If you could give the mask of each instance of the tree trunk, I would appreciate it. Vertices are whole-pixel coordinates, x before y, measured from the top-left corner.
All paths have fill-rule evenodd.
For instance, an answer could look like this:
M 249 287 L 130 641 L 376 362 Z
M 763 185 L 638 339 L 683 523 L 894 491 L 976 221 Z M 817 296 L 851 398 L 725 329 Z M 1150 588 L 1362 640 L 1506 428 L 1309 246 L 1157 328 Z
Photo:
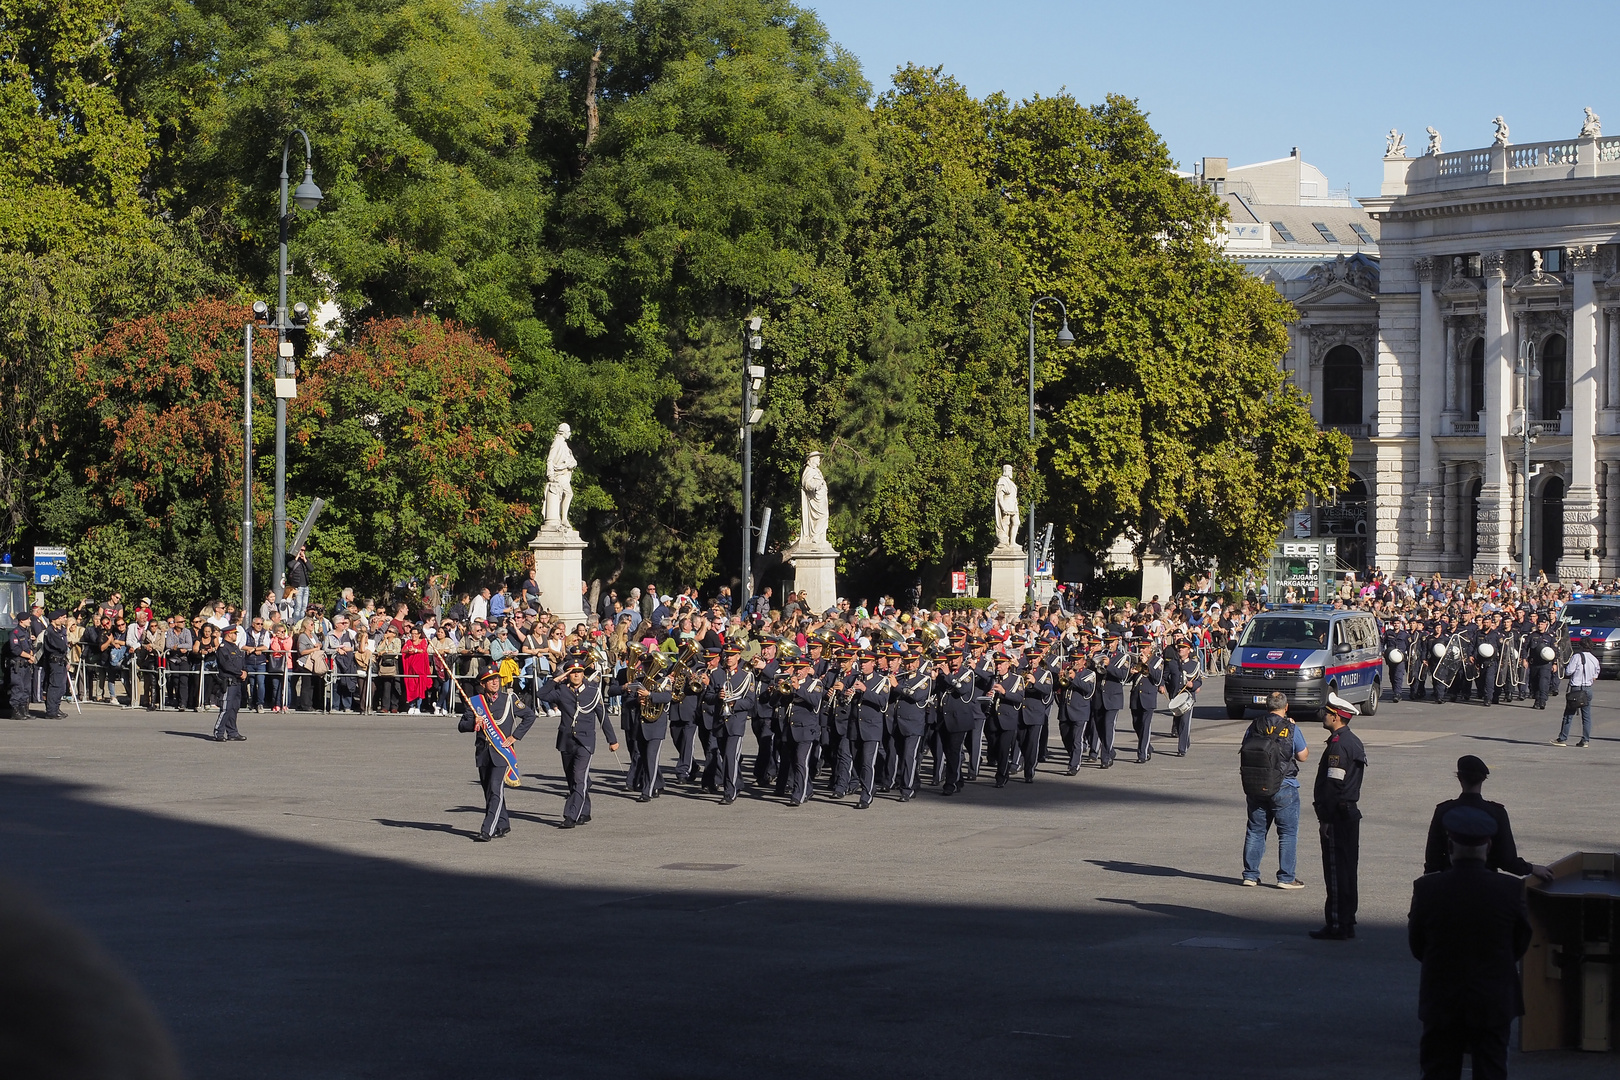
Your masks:
M 603 51 L 598 45 L 590 61 L 585 99 L 586 115 L 586 135 L 581 156 L 581 168 L 586 164 L 590 147 L 595 140 L 599 130 L 599 117 L 597 101 L 597 81 L 599 66 Z

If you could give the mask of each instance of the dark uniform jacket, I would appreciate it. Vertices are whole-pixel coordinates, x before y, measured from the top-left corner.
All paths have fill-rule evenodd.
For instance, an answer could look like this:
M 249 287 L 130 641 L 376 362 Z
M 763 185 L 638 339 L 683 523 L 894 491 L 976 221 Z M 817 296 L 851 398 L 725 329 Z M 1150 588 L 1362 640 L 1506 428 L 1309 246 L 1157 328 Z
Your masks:
M 823 700 L 825 695 L 822 681 L 814 672 L 806 674 L 795 686 L 791 695 L 791 706 L 788 718 L 788 732 L 794 743 L 806 743 L 819 741 L 821 731 L 821 713 Z
M 1151 712 L 1157 709 L 1160 689 L 1163 683 L 1163 661 L 1157 657 L 1147 662 L 1146 673 L 1135 681 L 1132 691 L 1132 707 L 1140 709 L 1145 712 Z
M 53 627 L 45 631 L 42 640 L 44 654 L 43 661 L 53 671 L 61 671 L 67 668 L 69 645 L 65 628 Z
M 1128 680 L 1131 666 L 1129 653 L 1122 649 L 1118 649 L 1109 656 L 1104 670 L 1101 691 L 1101 699 L 1103 707 L 1106 711 L 1115 711 L 1125 708 L 1127 699 L 1125 685 Z
M 1091 701 L 1096 691 L 1097 674 L 1088 666 L 1080 666 L 1063 686 L 1060 702 L 1062 721 L 1073 724 L 1084 724 L 1088 718 L 1091 708 Z
M 630 720 L 634 720 L 637 726 L 634 730 L 645 740 L 659 740 L 667 737 L 672 709 L 673 693 L 667 690 L 659 690 L 656 683 L 649 684 L 637 678 L 631 678 L 626 671 L 624 677 L 616 683 L 613 692 L 623 698 L 622 713 L 626 721 L 626 735 L 631 734 Z M 646 703 L 642 704 L 639 694 L 625 688 L 638 684 L 645 686 L 650 691 Z
M 698 675 L 696 682 L 698 693 L 698 701 L 697 716 L 700 727 L 704 730 L 713 730 L 717 725 L 717 712 L 713 705 L 717 686 L 724 681 L 726 674 L 723 667 L 705 668 Z
M 977 677 L 975 669 L 965 661 L 956 671 L 942 676 L 942 697 L 943 723 L 946 730 L 953 732 L 968 732 L 983 714 L 977 700 Z
M 515 695 L 505 690 L 492 696 L 482 694 L 490 715 L 496 722 L 498 728 L 510 739 L 521 740 L 536 721 L 535 713 Z M 475 764 L 479 767 L 504 767 L 505 763 L 498 753 L 492 752 L 483 731 L 478 731 L 475 750 Z M 478 730 L 477 718 L 469 701 L 464 708 L 458 724 L 458 730 L 464 733 Z
M 1009 672 L 1006 676 L 998 678 L 993 685 L 999 692 L 995 714 L 990 720 L 990 724 L 1002 731 L 1013 731 L 1017 729 L 1025 697 L 1023 676 L 1016 672 Z
M 595 728 L 599 724 L 610 745 L 619 741 L 606 712 L 604 695 L 599 682 L 587 678 L 577 691 L 565 681 L 555 680 L 536 694 L 537 701 L 545 701 L 557 706 L 561 713 L 556 744 L 558 750 L 565 749 L 570 739 L 589 751 L 595 751 Z
M 1531 939 L 1523 881 L 1493 872 L 1479 860 L 1464 860 L 1448 870 L 1424 876 L 1415 881 L 1408 923 L 1409 946 L 1413 956 L 1422 962 L 1418 1015 L 1426 1025 L 1465 1021 L 1472 1025 L 1506 1025 L 1524 1012 L 1516 961 L 1526 953 Z
M 866 689 L 858 693 L 852 718 L 851 736 L 860 741 L 868 742 L 881 740 L 884 734 L 885 718 L 892 688 L 892 677 L 885 683 L 885 673 L 875 671 L 869 676 L 857 676 L 858 680 L 866 683 Z
M 1502 804 L 1485 800 L 1479 793 L 1464 792 L 1456 799 L 1445 801 L 1437 805 L 1430 825 L 1425 848 L 1424 872 L 1428 874 L 1449 869 L 1451 865 L 1446 833 L 1442 823 L 1443 816 L 1458 805 L 1472 807 L 1488 813 L 1497 823 L 1497 834 L 1492 838 L 1486 864 L 1492 871 L 1501 870 L 1523 877 L 1534 870 L 1531 864 L 1518 855 L 1507 811 Z
M 1055 692 L 1055 680 L 1052 670 L 1042 662 L 1031 672 L 1026 675 L 1025 695 L 1021 710 L 1020 723 L 1027 727 L 1039 727 L 1046 723 L 1050 706 Z
M 218 672 L 227 682 L 238 681 L 245 671 L 247 656 L 230 636 L 215 649 L 214 657 Z
M 1319 765 L 1313 793 L 1313 804 L 1319 820 L 1329 820 L 1339 813 L 1359 814 L 1356 805 L 1359 800 L 1363 775 L 1367 762 L 1365 747 L 1348 725 L 1331 733 Z
M 741 737 L 747 730 L 749 718 L 753 715 L 757 702 L 757 686 L 748 670 L 740 667 L 734 672 L 729 674 L 723 670 L 717 673 L 703 696 L 706 709 L 713 718 L 707 726 L 713 729 L 723 729 L 728 736 Z M 723 695 L 726 691 L 736 697 L 728 705 Z
M 931 694 L 933 679 L 919 671 L 901 673 L 895 677 L 893 695 L 895 731 L 904 736 L 922 736 L 926 723 L 926 704 Z

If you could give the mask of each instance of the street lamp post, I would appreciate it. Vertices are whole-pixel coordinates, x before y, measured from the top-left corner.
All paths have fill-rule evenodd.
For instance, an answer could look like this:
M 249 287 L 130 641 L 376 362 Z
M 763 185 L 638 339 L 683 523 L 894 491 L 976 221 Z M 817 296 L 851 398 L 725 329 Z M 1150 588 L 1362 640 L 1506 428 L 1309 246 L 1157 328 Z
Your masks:
M 1036 365 L 1034 312 L 1040 304 L 1047 301 L 1055 303 L 1060 308 L 1062 323 L 1056 339 L 1059 345 L 1066 348 L 1074 346 L 1075 338 L 1068 328 L 1066 306 L 1054 296 L 1047 295 L 1038 298 L 1032 303 L 1029 314 L 1028 391 L 1028 415 L 1029 439 L 1033 449 L 1036 437 L 1035 414 L 1035 381 Z M 1030 598 L 1034 595 L 1036 552 L 1036 532 L 1034 484 L 1031 476 L 1028 520 L 1029 536 L 1029 549 L 1026 556 L 1026 576 Z
M 287 332 L 308 322 L 308 307 L 300 303 L 291 316 L 287 307 L 288 239 L 291 216 L 288 205 L 288 163 L 293 134 L 301 135 L 305 148 L 305 170 L 303 179 L 293 191 L 292 198 L 297 207 L 310 211 L 321 203 L 323 195 L 313 178 L 312 149 L 308 135 L 301 129 L 295 129 L 284 139 L 279 192 L 279 237 L 278 296 L 275 325 L 278 335 L 278 355 L 276 365 L 276 437 L 272 585 L 279 594 L 284 578 L 286 554 L 286 492 L 285 487 L 287 402 L 293 395 L 294 382 L 288 375 L 288 363 L 293 355 Z
M 741 436 L 743 457 L 742 484 L 742 553 L 739 610 L 753 598 L 751 556 L 753 545 L 751 469 L 752 463 L 752 429 L 762 418 L 763 413 L 756 404 L 763 387 L 765 368 L 755 362 L 764 343 L 761 335 L 762 317 L 753 316 L 746 320 L 741 413 Z

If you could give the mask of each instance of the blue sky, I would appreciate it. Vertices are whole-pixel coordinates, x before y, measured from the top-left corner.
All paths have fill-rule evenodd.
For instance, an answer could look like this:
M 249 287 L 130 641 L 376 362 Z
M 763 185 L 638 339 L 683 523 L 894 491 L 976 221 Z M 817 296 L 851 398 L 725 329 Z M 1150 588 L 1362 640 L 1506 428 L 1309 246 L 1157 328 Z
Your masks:
M 1292 147 L 1327 173 L 1333 188 L 1349 187 L 1353 195 L 1377 194 L 1385 135 L 1392 125 L 1404 131 L 1410 154 L 1421 153 L 1431 123 L 1441 132 L 1447 152 L 1490 144 L 1493 116 L 1504 115 L 1516 144 L 1574 137 L 1588 105 L 1607 120 L 1606 134 L 1620 135 L 1620 89 L 1606 60 L 1620 30 L 1620 7 L 1611 0 L 1443 3 L 1420 0 L 1389 4 L 1109 2 L 914 0 L 800 0 L 819 13 L 834 39 L 856 54 L 875 89 L 887 88 L 893 69 L 906 62 L 943 66 L 978 97 L 1000 89 L 1014 99 L 1066 89 L 1088 104 L 1113 91 L 1137 99 L 1184 169 L 1203 156 L 1226 156 L 1236 165 L 1286 156 Z

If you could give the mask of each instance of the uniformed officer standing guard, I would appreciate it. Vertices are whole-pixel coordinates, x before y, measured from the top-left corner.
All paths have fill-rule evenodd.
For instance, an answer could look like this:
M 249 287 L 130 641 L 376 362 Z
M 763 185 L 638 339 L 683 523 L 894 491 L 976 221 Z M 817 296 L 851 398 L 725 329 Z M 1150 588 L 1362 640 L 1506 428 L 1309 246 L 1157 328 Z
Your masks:
M 571 654 L 565 662 L 563 679 L 552 683 L 537 694 L 537 699 L 557 706 L 561 713 L 556 745 L 560 754 L 568 791 L 560 827 L 570 829 L 590 821 L 589 767 L 596 745 L 595 727 L 599 725 L 613 752 L 618 750 L 619 742 L 605 708 L 605 698 L 599 681 L 585 678 L 589 662 L 583 655 Z
M 1493 614 L 1485 619 L 1475 641 L 1475 650 L 1478 657 L 1478 672 L 1476 683 L 1483 704 L 1488 707 L 1494 704 L 1497 696 L 1497 679 L 1499 667 L 1503 654 L 1503 637 L 1499 630 L 1498 617 Z
M 31 713 L 29 707 L 33 689 L 35 649 L 34 644 L 34 629 L 31 615 L 25 614 L 18 618 L 9 636 L 7 651 L 8 672 L 10 683 L 11 719 L 27 719 Z
M 1312 799 L 1319 825 L 1326 892 L 1324 927 L 1309 932 L 1315 939 L 1338 940 L 1354 938 L 1357 907 L 1357 868 L 1359 853 L 1359 824 L 1362 816 L 1358 806 L 1363 774 L 1367 763 L 1366 752 L 1359 738 L 1349 729 L 1349 720 L 1358 713 L 1356 706 L 1331 692 L 1322 725 L 1331 733 L 1319 766 Z
M 467 699 L 457 729 L 464 733 L 476 731 L 475 763 L 486 800 L 486 814 L 479 833 L 472 838 L 482 843 L 510 833 L 509 818 L 504 798 L 505 780 L 508 764 L 498 749 L 492 747 L 489 733 L 481 726 L 492 722 L 509 741 L 521 740 L 535 721 L 535 712 L 509 691 L 502 691 L 498 668 L 492 667 L 482 675 L 480 695 Z M 574 800 L 572 775 L 570 771 L 570 801 Z M 567 772 L 568 759 L 565 753 L 564 764 Z M 565 707 L 564 726 L 568 723 Z M 560 698 L 554 697 L 550 700 L 561 702 Z
M 1558 638 L 1549 628 L 1549 620 L 1546 612 L 1538 612 L 1535 621 L 1535 630 L 1526 637 L 1525 653 L 1528 660 L 1528 676 L 1530 691 L 1533 696 L 1533 708 L 1544 710 L 1553 685 Z
M 45 690 L 46 719 L 62 719 L 61 701 L 67 690 L 68 659 L 69 645 L 66 632 L 67 612 L 63 609 L 55 609 L 50 614 L 50 626 L 44 633 L 40 643 L 42 647 Z
M 1409 632 L 1404 617 L 1397 617 L 1392 626 L 1384 635 L 1383 646 L 1392 697 L 1392 701 L 1400 702 L 1403 690 L 1408 690 L 1407 695 L 1409 701 L 1413 695 L 1407 687 L 1409 667 L 1414 645 L 1412 636 Z
M 246 737 L 237 730 L 237 719 L 246 683 L 246 669 L 247 655 L 237 643 L 236 634 L 227 634 L 214 653 L 221 689 L 221 707 L 214 729 L 214 741 L 246 741 Z

